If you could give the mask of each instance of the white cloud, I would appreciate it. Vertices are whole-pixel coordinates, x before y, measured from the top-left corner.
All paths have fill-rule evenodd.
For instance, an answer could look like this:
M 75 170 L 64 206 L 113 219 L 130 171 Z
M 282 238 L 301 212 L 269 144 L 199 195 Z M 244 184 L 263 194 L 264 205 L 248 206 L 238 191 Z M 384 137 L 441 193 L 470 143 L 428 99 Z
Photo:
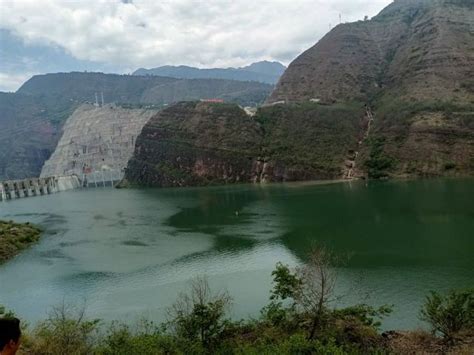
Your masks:
M 219 0 L 173 0 L 159 1 L 145 0 L 123 1 L 116 0 L 82 1 L 48 0 L 0 0 L 0 28 L 8 29 L 28 42 L 60 46 L 77 59 L 113 64 L 120 71 L 132 70 L 138 67 L 150 67 L 168 64 L 183 64 L 205 67 L 237 66 L 264 59 L 281 61 L 287 63 L 304 50 L 311 46 L 327 32 L 330 24 L 338 24 L 340 12 L 344 21 L 361 20 L 366 15 L 373 16 L 392 0 Z
M 0 72 L 0 92 L 4 92 L 13 91 L 17 90 L 25 81 L 35 74 L 36 73 L 27 73 L 15 74 Z

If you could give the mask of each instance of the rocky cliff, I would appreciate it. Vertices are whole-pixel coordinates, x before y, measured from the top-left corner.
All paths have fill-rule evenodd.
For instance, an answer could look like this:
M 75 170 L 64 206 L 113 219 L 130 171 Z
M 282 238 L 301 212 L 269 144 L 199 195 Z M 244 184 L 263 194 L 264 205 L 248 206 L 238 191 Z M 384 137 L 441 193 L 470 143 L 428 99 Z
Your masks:
M 146 124 L 137 140 L 134 156 L 129 162 L 125 178 L 129 183 L 150 186 L 180 186 L 203 185 L 215 183 L 250 181 L 255 178 L 253 164 L 259 152 L 259 143 L 262 133 L 260 127 L 242 110 L 237 105 L 184 102 L 164 110 L 156 115 Z
M 88 104 L 83 104 L 69 117 L 64 126 L 62 136 L 54 152 L 41 169 L 41 177 L 75 175 L 81 178 L 85 175 L 93 177 L 95 173 L 105 174 L 105 180 L 118 180 L 122 178 L 124 169 L 133 153 L 136 139 L 143 127 L 150 117 L 156 114 L 157 110 L 133 109 L 126 109 L 111 104 L 100 107 Z M 99 180 L 103 177 L 99 176 Z
M 254 116 L 250 116 L 236 105 L 189 102 L 183 102 L 168 108 L 155 115 L 145 126 L 137 141 L 135 152 L 128 165 L 123 185 L 166 186 L 188 186 L 245 182 L 274 182 L 340 178 L 343 174 L 345 157 L 349 149 L 356 144 L 358 133 L 364 117 L 364 107 L 359 105 L 346 105 L 322 106 L 312 103 L 301 105 L 278 106 L 262 108 Z

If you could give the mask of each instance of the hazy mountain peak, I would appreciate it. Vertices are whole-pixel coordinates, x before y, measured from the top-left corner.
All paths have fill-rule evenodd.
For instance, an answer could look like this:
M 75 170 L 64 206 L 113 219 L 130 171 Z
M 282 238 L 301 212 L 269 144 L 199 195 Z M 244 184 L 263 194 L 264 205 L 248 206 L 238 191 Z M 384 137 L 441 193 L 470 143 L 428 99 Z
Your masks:
M 228 68 L 208 68 L 202 69 L 183 65 L 175 66 L 167 65 L 149 69 L 140 68 L 132 74 L 140 76 L 147 75 L 164 76 L 187 79 L 202 79 L 206 78 L 219 79 L 227 79 L 243 81 L 254 81 L 272 84 L 276 83 L 285 70 L 285 66 L 278 62 L 260 61 L 243 67 L 237 68 L 230 67 Z

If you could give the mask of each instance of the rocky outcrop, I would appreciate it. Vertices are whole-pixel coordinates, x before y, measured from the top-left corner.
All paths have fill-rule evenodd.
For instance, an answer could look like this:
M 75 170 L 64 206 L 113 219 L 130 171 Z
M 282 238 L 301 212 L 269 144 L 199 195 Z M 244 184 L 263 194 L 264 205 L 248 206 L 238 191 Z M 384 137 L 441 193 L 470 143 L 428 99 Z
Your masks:
M 150 186 L 186 186 L 249 181 L 255 179 L 254 170 L 255 160 L 259 153 L 259 144 L 262 134 L 260 127 L 242 110 L 236 105 L 189 102 L 182 102 L 159 113 L 152 118 L 144 128 L 137 141 L 135 153 L 128 165 L 126 179 L 129 183 Z
M 364 112 L 363 106 L 353 105 L 344 105 L 329 107 L 312 104 L 262 108 L 252 117 L 236 105 L 203 103 L 189 103 L 183 102 L 161 111 L 147 123 L 137 141 L 135 153 L 128 165 L 123 186 L 130 185 L 155 186 L 189 186 L 246 182 L 276 182 L 318 179 L 333 179 L 342 177 L 343 164 L 346 151 L 355 144 L 360 122 Z M 340 119 L 334 120 L 334 114 Z
M 84 104 L 77 109 L 66 122 L 63 134 L 54 152 L 42 168 L 41 177 L 77 175 L 81 178 L 95 172 L 107 172 L 106 176 L 107 180 L 118 180 L 122 178 L 124 169 L 133 153 L 137 137 L 150 117 L 156 114 L 157 110 L 137 109 L 126 109 L 112 104 L 99 107 L 92 105 Z M 110 176 L 113 171 L 113 177 Z

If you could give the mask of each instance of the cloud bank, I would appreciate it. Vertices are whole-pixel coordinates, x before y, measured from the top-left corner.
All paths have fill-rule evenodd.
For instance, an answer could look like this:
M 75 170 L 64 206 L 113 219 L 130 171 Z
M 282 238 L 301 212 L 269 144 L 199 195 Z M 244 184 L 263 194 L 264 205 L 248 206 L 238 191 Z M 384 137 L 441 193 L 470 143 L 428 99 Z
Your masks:
M 129 72 L 139 67 L 154 67 L 167 64 L 177 65 L 181 64 L 204 67 L 242 66 L 258 60 L 276 60 L 287 64 L 300 53 L 315 43 L 333 26 L 339 23 L 339 13 L 343 22 L 361 20 L 365 15 L 374 16 L 392 0 L 235 0 L 168 0 L 164 1 L 136 0 L 69 1 L 59 0 L 0 0 L 0 27 L 23 41 L 25 46 L 29 45 L 60 48 L 68 55 L 78 60 L 105 64 L 119 72 Z

